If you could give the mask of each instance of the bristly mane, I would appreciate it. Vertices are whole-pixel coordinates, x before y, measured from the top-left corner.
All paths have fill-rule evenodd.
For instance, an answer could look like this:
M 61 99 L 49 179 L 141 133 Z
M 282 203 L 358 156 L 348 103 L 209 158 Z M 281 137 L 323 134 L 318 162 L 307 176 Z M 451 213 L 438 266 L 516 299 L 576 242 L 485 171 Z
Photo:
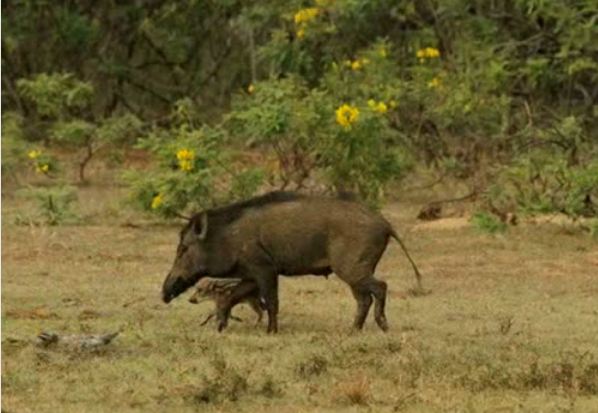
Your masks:
M 219 224 L 229 224 L 237 220 L 247 209 L 258 208 L 273 204 L 280 203 L 289 202 L 304 198 L 306 196 L 299 193 L 280 191 L 273 191 L 260 196 L 255 197 L 225 206 L 203 211 L 208 214 L 208 221 L 211 222 L 215 221 Z M 194 215 L 182 232 L 186 232 L 189 227 L 201 219 L 202 212 Z

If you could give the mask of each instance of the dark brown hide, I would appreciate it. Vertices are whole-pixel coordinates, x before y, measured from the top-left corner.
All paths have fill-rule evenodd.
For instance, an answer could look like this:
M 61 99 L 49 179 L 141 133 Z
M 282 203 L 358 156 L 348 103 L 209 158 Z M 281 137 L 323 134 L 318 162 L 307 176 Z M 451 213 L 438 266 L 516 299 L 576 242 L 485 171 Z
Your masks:
M 384 310 L 387 284 L 372 276 L 391 236 L 398 240 L 416 271 L 419 288 L 420 275 L 403 244 L 387 221 L 378 213 L 351 199 L 308 196 L 287 192 L 273 192 L 244 202 L 203 212 L 194 216 L 182 231 L 175 261 L 163 285 L 163 300 L 168 302 L 205 276 L 220 278 L 237 278 L 255 281 L 265 304 L 269 317 L 268 332 L 277 332 L 278 294 L 278 275 L 327 275 L 333 272 L 350 286 L 359 305 L 353 326 L 361 330 L 374 297 L 375 301 L 375 319 L 381 329 L 386 330 L 387 326 Z

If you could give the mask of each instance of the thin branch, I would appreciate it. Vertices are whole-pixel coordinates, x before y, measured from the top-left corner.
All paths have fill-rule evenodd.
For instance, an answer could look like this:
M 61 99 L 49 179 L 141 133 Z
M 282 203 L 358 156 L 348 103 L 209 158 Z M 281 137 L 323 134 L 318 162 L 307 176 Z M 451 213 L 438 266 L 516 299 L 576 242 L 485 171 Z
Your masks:
M 171 104 L 173 103 L 171 98 L 166 97 L 164 96 L 158 92 L 141 83 L 138 82 L 128 77 L 123 77 L 124 81 L 132 86 L 133 86 L 139 89 L 170 105 Z

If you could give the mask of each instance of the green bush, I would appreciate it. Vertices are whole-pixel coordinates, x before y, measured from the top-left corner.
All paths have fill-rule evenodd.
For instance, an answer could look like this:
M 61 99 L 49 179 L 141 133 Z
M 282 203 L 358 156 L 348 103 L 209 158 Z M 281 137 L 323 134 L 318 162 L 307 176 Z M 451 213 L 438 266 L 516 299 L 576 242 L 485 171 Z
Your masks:
M 503 222 L 497 216 L 483 211 L 481 211 L 474 214 L 471 219 L 473 225 L 479 230 L 493 234 L 505 232 L 508 226 Z
M 20 79 L 17 83 L 20 94 L 33 104 L 38 115 L 45 119 L 37 125 L 41 129 L 46 129 L 52 143 L 65 147 L 78 150 L 78 166 L 79 180 L 85 182 L 85 169 L 91 159 L 98 150 L 106 147 L 113 149 L 124 143 L 132 143 L 140 132 L 142 125 L 141 121 L 131 114 L 110 116 L 98 121 L 88 120 L 93 100 L 97 97 L 91 83 L 77 80 L 72 74 L 66 73 L 47 74 L 43 73 L 28 79 Z M 36 163 L 36 170 L 46 173 L 57 170 L 56 163 L 39 159 Z
M 388 83 L 387 76 L 392 64 L 388 60 L 388 45 L 383 42 L 378 42 L 358 55 L 355 59 L 331 64 L 325 74 L 319 87 L 311 88 L 299 77 L 293 76 L 283 79 L 273 79 L 252 85 L 251 93 L 238 95 L 234 101 L 228 124 L 232 137 L 240 142 L 261 146 L 274 156 L 278 167 L 272 172 L 280 187 L 303 188 L 308 179 L 315 176 L 334 189 L 355 191 L 371 204 L 376 204 L 382 199 L 384 186 L 392 179 L 400 179 L 409 167 L 407 152 L 403 146 L 398 144 L 401 136 L 391 125 L 392 117 L 396 116 L 398 92 L 394 83 Z
M 598 216 L 598 165 L 596 148 L 584 133 L 579 121 L 573 117 L 565 117 L 553 128 L 541 132 L 534 142 L 535 147 L 515 158 L 511 164 L 501 167 L 488 192 L 488 201 L 497 209 L 503 211 L 516 211 L 529 214 L 561 212 L 575 219 L 582 216 L 593 217 Z
M 24 139 L 23 132 L 23 118 L 14 112 L 7 112 L 2 115 L 2 173 L 6 176 L 16 177 L 19 173 L 29 169 L 33 169 L 36 173 L 50 176 L 58 170 L 58 163 L 54 157 L 44 150 L 40 149 L 39 145 L 33 146 Z
M 245 168 L 235 161 L 234 153 L 225 147 L 225 132 L 218 128 L 203 127 L 195 130 L 186 122 L 169 129 L 156 129 L 138 143 L 138 147 L 148 150 L 155 158 L 156 166 L 148 171 L 128 171 L 125 175 L 125 179 L 131 186 L 131 202 L 142 210 L 153 212 L 165 217 L 177 216 L 184 211 L 197 211 L 221 203 L 245 198 L 253 194 L 262 185 L 263 173 L 257 168 Z
M 61 119 L 73 113 L 76 113 L 88 107 L 93 96 L 94 92 L 93 86 L 88 82 L 84 82 L 77 80 L 71 73 L 54 73 L 52 74 L 42 73 L 27 79 L 20 79 L 17 83 L 18 90 L 22 96 L 35 104 L 35 107 L 39 115 L 45 116 L 56 119 Z
M 2 114 L 2 156 L 1 169 L 4 176 L 10 175 L 14 177 L 20 171 L 24 170 L 27 163 L 27 145 L 23 138 L 23 118 L 18 114 L 14 112 L 6 112 Z
M 59 185 L 50 187 L 31 188 L 21 191 L 26 197 L 32 199 L 35 203 L 35 212 L 31 215 L 17 215 L 17 223 L 26 224 L 58 225 L 78 222 L 79 216 L 74 212 L 73 207 L 77 200 L 77 191 L 75 187 L 64 185 Z

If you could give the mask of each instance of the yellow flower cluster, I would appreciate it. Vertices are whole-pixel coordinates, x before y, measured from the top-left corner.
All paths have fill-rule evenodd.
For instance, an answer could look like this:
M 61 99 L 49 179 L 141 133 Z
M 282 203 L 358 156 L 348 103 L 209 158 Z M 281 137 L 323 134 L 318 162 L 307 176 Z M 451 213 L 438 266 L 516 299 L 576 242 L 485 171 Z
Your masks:
M 305 35 L 305 28 L 308 23 L 317 17 L 320 12 L 320 8 L 312 7 L 311 8 L 307 8 L 299 10 L 294 16 L 294 21 L 297 28 L 296 34 L 298 38 L 303 38 Z
M 364 59 L 349 60 L 345 60 L 345 66 L 349 67 L 353 70 L 361 70 L 362 68 L 370 63 L 370 59 L 366 58 L 362 58 Z
M 342 104 L 336 111 L 336 119 L 337 123 L 345 128 L 350 128 L 351 125 L 357 121 L 359 116 L 359 112 L 358 108 L 347 104 Z
M 195 153 L 193 150 L 185 149 L 180 149 L 176 154 L 176 155 L 180 169 L 188 172 L 192 170 L 195 157 Z
M 255 91 L 255 86 L 252 84 L 250 84 L 247 89 L 247 91 L 250 95 L 251 94 Z
M 27 154 L 28 158 L 32 160 L 34 164 L 36 172 L 42 174 L 46 174 L 49 172 L 50 166 L 47 162 L 42 162 L 44 161 L 39 159 L 42 154 L 42 150 L 33 149 L 35 150 L 30 150 Z
M 428 83 L 428 87 L 431 88 L 437 88 L 441 86 L 441 80 L 439 77 L 435 77 L 429 82 Z
M 384 102 L 380 101 L 381 102 L 377 102 L 373 99 L 369 99 L 367 103 L 370 108 L 376 112 L 383 114 L 387 112 L 388 111 L 388 107 Z
M 151 209 L 156 209 L 160 207 L 163 203 L 163 195 L 160 193 L 153 197 L 151 204 Z
M 304 24 L 314 19 L 319 14 L 320 10 L 319 8 L 313 7 L 311 8 L 307 8 L 299 10 L 294 16 L 294 21 L 296 25 L 299 25 Z
M 42 153 L 40 150 L 30 150 L 27 155 L 29 159 L 33 159 L 33 160 L 38 158 Z
M 37 165 L 36 166 L 36 172 L 38 173 L 47 174 L 49 171 L 49 164 L 39 164 Z
M 366 58 L 361 58 L 363 59 L 357 59 L 353 61 L 349 60 L 344 61 L 345 66 L 349 67 L 354 71 L 358 71 L 362 69 L 365 66 L 370 63 L 370 60 Z
M 431 59 L 440 57 L 440 53 L 438 49 L 434 48 L 429 47 L 422 49 L 421 49 L 416 52 L 416 55 L 419 60 L 420 63 L 423 63 L 427 57 L 428 58 Z

